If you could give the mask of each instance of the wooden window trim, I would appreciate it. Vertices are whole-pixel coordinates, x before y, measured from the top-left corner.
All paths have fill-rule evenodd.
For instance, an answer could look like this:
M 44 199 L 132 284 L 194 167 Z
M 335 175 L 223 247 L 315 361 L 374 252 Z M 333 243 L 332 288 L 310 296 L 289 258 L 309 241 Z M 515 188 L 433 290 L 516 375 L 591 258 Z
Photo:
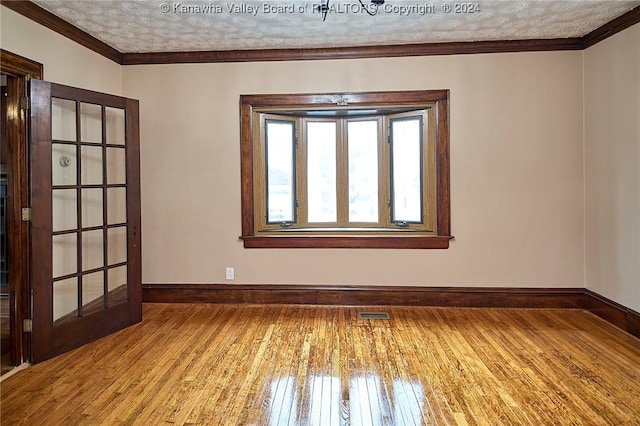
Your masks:
M 241 134 L 241 190 L 242 238 L 245 248 L 377 248 L 400 249 L 447 249 L 451 239 L 450 222 L 449 149 L 448 90 L 425 90 L 419 91 L 347 93 L 308 94 L 240 95 Z M 254 144 L 253 139 L 256 134 L 256 126 L 254 122 L 254 111 L 263 109 L 312 108 L 328 108 L 342 106 L 360 108 L 372 105 L 390 107 L 413 104 L 418 105 L 430 102 L 435 105 L 436 145 L 435 149 L 436 183 L 436 229 L 434 235 L 406 232 L 375 234 L 370 235 L 363 232 L 349 232 L 323 233 L 308 231 L 292 233 L 278 232 L 273 235 L 257 234 L 255 226 L 255 207 Z

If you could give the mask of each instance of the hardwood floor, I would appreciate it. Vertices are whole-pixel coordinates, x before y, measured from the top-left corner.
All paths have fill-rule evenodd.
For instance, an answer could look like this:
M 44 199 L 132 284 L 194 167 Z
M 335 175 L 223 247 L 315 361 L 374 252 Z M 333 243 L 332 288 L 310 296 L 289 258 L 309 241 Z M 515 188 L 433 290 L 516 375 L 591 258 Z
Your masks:
M 320 425 L 506 424 L 527 425 L 640 425 L 640 340 L 621 331 L 584 310 L 457 309 L 401 307 L 349 308 L 320 306 L 168 304 L 145 304 L 143 323 L 19 372 L 1 383 L 1 425 L 141 424 Z M 358 311 L 389 311 L 391 320 L 358 319 Z
M 14 368 L 11 364 L 10 329 L 9 297 L 8 292 L 1 291 L 0 294 L 0 375 L 4 374 Z

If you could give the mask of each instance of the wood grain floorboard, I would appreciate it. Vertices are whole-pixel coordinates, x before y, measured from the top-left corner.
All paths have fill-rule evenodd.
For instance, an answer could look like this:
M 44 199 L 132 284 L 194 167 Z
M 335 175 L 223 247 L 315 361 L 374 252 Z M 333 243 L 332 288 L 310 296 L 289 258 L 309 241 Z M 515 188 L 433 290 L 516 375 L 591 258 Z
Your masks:
M 144 304 L 144 322 L 20 372 L 2 382 L 0 422 L 4 425 L 421 425 L 640 425 L 640 340 L 616 328 L 587 311 L 531 309 L 465 309 L 414 307 L 375 307 L 390 313 L 389 320 L 358 319 L 357 313 L 368 308 L 327 306 L 265 305 Z

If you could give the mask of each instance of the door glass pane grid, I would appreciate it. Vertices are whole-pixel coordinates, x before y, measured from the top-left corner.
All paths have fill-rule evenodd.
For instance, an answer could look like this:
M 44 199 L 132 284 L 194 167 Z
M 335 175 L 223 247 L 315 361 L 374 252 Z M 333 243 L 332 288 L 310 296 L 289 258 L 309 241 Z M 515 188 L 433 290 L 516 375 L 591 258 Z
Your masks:
M 52 238 L 54 259 L 53 283 L 54 297 L 54 321 L 59 322 L 96 312 L 111 306 L 128 301 L 127 267 L 126 202 L 126 152 L 125 111 L 121 109 L 63 99 L 52 98 L 52 140 L 63 141 L 52 145 L 52 186 L 58 188 L 53 195 L 54 234 Z

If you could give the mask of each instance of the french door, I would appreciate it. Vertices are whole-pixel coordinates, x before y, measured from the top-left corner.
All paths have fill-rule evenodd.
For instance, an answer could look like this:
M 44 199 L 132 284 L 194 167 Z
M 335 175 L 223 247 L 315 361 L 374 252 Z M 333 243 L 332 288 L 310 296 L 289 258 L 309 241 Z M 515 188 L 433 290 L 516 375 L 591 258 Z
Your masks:
M 31 255 L 32 323 L 32 362 L 39 362 L 141 321 L 141 263 L 138 101 L 31 79 Z

